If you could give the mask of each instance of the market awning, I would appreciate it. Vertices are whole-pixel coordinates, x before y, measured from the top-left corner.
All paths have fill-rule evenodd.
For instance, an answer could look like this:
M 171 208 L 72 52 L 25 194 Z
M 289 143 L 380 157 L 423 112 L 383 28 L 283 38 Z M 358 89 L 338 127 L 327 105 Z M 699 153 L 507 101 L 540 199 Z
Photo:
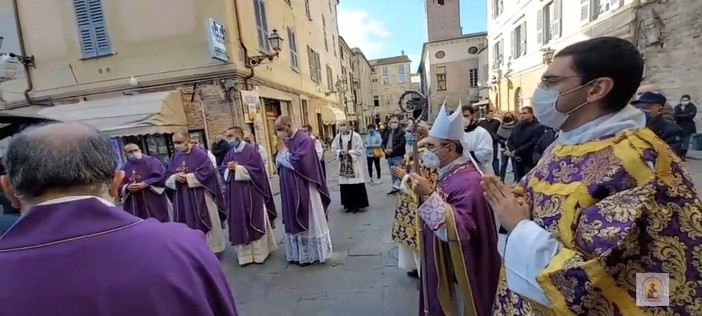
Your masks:
M 187 121 L 181 96 L 180 91 L 161 92 L 149 93 L 105 99 L 86 101 L 75 104 L 65 104 L 41 109 L 37 114 L 51 119 L 63 121 L 80 121 L 91 125 L 111 137 L 137 135 L 160 134 L 172 133 L 177 131 L 186 129 Z
M 323 123 L 326 125 L 334 125 L 346 120 L 346 116 L 344 112 L 337 108 L 329 106 L 323 106 L 321 111 Z

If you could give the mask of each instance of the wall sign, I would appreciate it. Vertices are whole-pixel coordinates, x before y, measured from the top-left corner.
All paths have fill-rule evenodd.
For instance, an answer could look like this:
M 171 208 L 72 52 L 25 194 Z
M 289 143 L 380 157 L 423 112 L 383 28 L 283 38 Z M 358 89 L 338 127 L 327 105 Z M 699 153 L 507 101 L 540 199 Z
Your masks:
M 226 44 L 226 31 L 223 25 L 211 18 L 210 17 L 208 25 L 209 39 L 209 44 L 210 56 L 214 59 L 227 62 L 230 60 L 227 49 Z

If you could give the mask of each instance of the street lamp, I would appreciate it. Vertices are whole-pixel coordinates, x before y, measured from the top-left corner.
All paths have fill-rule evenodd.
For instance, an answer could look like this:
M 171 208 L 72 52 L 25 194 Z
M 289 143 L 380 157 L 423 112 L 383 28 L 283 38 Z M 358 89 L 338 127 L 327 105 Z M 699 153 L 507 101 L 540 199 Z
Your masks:
M 23 65 L 29 67 L 34 67 L 35 65 L 34 61 L 34 56 L 28 56 L 18 55 L 14 53 L 10 52 L 11 53 L 5 53 L 1 51 L 0 52 L 0 56 L 9 56 L 9 58 L 13 58 Z M 3 44 L 4 37 L 0 37 L 0 49 L 2 46 L 2 42 Z
M 278 57 L 281 50 L 281 45 L 283 41 L 282 37 L 278 33 L 277 29 L 273 29 L 272 33 L 270 35 L 267 39 L 269 41 L 270 45 L 272 51 L 265 53 L 261 55 L 253 56 L 248 57 L 247 64 L 252 67 L 256 67 L 266 60 L 273 61 L 277 57 Z
M 550 48 L 545 48 L 541 50 L 542 54 L 542 61 L 544 65 L 549 65 L 553 60 L 553 59 L 555 52 L 556 51 Z

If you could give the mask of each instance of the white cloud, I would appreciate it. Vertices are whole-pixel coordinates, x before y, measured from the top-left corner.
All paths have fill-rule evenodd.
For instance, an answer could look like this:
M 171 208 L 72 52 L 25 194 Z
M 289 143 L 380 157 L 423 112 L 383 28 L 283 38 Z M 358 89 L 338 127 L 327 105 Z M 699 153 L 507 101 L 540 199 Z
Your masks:
M 386 28 L 384 22 L 371 18 L 367 11 L 339 9 L 338 14 L 338 21 L 339 33 L 350 47 L 359 47 L 369 59 L 381 57 L 384 47 L 384 39 L 392 35 Z

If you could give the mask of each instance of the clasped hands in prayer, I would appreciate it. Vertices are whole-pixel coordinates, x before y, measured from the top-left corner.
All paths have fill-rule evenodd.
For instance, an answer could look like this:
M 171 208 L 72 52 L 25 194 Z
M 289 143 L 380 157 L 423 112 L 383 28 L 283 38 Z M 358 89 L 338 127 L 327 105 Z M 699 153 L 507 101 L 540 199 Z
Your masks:
M 186 173 L 182 172 L 181 172 L 177 174 L 176 175 L 176 181 L 180 183 L 186 183 L 187 181 L 187 177 Z
M 130 192 L 135 192 L 143 189 L 149 186 L 149 185 L 143 182 L 139 182 L 141 183 L 135 183 L 129 184 L 127 188 Z
M 501 224 L 507 231 L 511 232 L 521 221 L 530 219 L 529 212 L 529 208 L 522 198 L 517 197 L 512 193 L 512 189 L 504 184 L 497 178 L 493 176 L 484 176 L 481 182 L 483 193 L 489 204 L 499 219 Z M 410 173 L 412 189 L 417 193 L 425 196 L 432 194 L 433 190 L 429 180 L 415 173 Z M 396 170 L 397 168 L 393 168 L 392 173 L 396 176 L 401 174 L 401 170 Z
M 227 165 L 227 168 L 230 170 L 235 171 L 238 166 L 238 163 L 234 161 L 230 161 Z
M 503 228 L 510 232 L 523 220 L 530 220 L 530 215 L 529 207 L 526 204 L 523 199 L 514 195 L 511 188 L 502 183 L 499 179 L 494 176 L 484 176 L 481 183 L 485 196 L 489 204 L 497 216 Z

